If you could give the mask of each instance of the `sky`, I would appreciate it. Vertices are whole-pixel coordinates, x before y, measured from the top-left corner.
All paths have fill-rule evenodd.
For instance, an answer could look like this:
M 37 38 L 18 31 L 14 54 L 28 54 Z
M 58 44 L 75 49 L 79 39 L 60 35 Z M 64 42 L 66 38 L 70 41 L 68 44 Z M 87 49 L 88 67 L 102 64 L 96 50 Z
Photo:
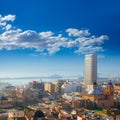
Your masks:
M 63 76 L 84 76 L 84 54 L 94 53 L 98 55 L 98 77 L 116 77 L 120 76 L 120 32 L 120 0 L 91 0 L 93 1 L 87 0 L 23 0 L 0 0 L 0 69 L 0 77 L 18 77 L 49 76 L 55 74 Z

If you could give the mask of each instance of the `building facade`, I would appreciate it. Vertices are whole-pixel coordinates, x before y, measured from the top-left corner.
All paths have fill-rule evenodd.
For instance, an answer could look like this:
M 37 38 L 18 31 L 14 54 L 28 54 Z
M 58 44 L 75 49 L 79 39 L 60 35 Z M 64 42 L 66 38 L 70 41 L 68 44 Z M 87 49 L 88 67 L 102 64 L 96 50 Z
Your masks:
M 55 91 L 55 85 L 53 83 L 49 82 L 45 83 L 44 84 L 44 89 L 45 91 L 54 93 Z
M 14 109 L 9 111 L 8 112 L 8 120 L 25 120 L 25 115 L 23 110 L 20 110 Z
M 108 84 L 106 84 L 104 91 L 103 91 L 102 87 L 100 90 L 99 84 L 98 86 L 96 82 L 96 85 L 94 82 L 93 88 L 94 89 L 92 89 L 86 94 L 82 94 L 81 98 L 77 101 L 76 101 L 74 105 L 75 105 L 75 107 L 81 108 L 83 107 L 89 109 L 93 108 L 94 110 L 94 108 L 109 109 L 114 106 L 114 88 L 112 82 L 108 82 Z
M 55 85 L 55 92 L 61 94 L 62 93 L 62 89 L 61 88 L 65 81 L 63 80 L 57 80 L 52 83 Z
M 33 89 L 38 89 L 42 91 L 44 90 L 44 83 L 43 82 L 33 81 L 29 83 L 29 87 Z
M 97 78 L 97 55 L 93 54 L 89 54 L 85 55 L 85 72 L 84 76 L 85 74 L 84 78 L 85 80 L 84 81 L 86 86 L 91 85 L 94 83 L 92 82 L 96 82 Z

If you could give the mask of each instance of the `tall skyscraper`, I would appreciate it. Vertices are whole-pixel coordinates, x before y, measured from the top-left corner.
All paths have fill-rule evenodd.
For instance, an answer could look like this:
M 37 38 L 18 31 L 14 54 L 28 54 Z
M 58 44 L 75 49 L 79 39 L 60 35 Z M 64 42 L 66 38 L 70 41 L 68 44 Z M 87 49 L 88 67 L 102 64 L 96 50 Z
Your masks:
M 84 76 L 85 74 L 84 79 L 85 85 L 92 85 L 95 81 L 96 83 L 97 77 L 97 55 L 93 54 L 88 54 L 86 55 L 85 56 L 85 72 Z

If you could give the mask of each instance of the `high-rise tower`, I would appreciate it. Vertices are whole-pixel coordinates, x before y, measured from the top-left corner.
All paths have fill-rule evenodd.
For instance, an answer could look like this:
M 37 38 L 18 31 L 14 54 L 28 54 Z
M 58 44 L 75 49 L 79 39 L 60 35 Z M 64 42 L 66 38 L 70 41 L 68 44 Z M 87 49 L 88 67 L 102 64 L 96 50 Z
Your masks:
M 95 81 L 96 83 L 97 77 L 97 55 L 93 54 L 88 54 L 86 55 L 85 56 L 85 72 L 84 76 L 85 74 L 84 79 L 85 85 L 92 85 Z

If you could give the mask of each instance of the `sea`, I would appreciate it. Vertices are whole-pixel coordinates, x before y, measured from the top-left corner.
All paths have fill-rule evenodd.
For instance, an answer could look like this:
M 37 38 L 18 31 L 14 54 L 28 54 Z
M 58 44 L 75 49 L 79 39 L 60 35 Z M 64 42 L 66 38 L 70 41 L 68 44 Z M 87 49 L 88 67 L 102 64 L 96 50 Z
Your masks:
M 41 78 L 43 77 L 39 78 L 38 77 L 32 78 L 34 77 L 30 78 L 0 78 L 0 85 L 1 83 L 5 84 L 3 83 L 8 84 L 15 86 L 20 86 L 27 85 L 31 82 L 33 81 L 44 82 L 52 82 L 58 80 L 64 80 L 73 81 L 78 79 L 73 77 L 69 78 L 68 77 L 60 78 L 51 78 L 45 77 Z
M 52 78 L 42 78 L 44 79 L 38 78 L 7 78 L 5 79 L 0 79 L 0 83 L 13 85 L 14 86 L 21 86 L 26 85 L 30 82 L 34 81 L 43 82 L 51 82 L 56 80 L 58 79 Z

